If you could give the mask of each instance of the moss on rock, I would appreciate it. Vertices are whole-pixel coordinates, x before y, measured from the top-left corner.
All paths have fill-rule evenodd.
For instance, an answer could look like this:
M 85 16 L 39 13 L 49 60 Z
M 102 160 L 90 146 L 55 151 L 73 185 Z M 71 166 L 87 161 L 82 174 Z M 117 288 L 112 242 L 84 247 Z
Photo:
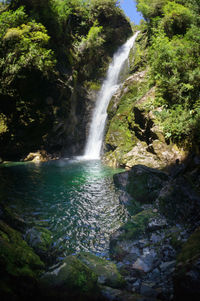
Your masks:
M 26 242 L 22 239 L 22 235 L 17 231 L 12 228 L 2 221 L 0 221 L 0 276 L 1 278 L 0 295 L 3 298 L 12 299 L 15 295 L 16 300 L 27 297 L 27 298 L 34 293 L 38 278 L 44 268 L 44 263 L 40 259 L 34 252 L 32 248 L 28 246 Z
M 112 262 L 102 258 L 100 258 L 90 253 L 86 253 L 82 252 L 78 254 L 77 258 L 80 260 L 90 268 L 98 277 L 98 283 L 104 285 L 115 288 L 120 288 L 124 287 L 125 283 L 125 281 L 117 269 L 116 265 Z
M 109 120 L 107 128 L 107 132 L 105 140 L 107 152 L 104 157 L 104 161 L 110 165 L 119 165 L 123 166 L 127 164 L 126 163 L 125 154 L 129 152 L 134 146 L 138 140 L 134 132 L 135 123 L 135 119 L 133 111 L 134 104 L 137 100 L 139 98 L 145 94 L 146 89 L 146 82 L 137 82 L 138 76 L 137 74 L 132 76 L 126 80 L 122 88 L 121 92 L 117 92 L 112 99 L 109 105 L 108 110 L 108 118 Z
M 156 216 L 156 213 L 152 210 L 154 209 L 147 209 L 149 210 L 144 210 L 133 216 L 131 218 L 122 228 L 124 231 L 124 233 L 118 238 L 122 240 L 127 239 L 127 240 L 132 239 L 136 239 L 146 234 L 147 227 L 150 222 L 152 218 Z
M 52 233 L 47 229 L 43 227 L 36 226 L 26 231 L 25 238 L 25 239 L 28 243 L 34 250 L 44 261 L 48 260 L 49 255 L 52 243 Z
M 52 270 L 43 275 L 41 279 L 41 292 L 44 297 L 52 300 L 57 297 L 60 300 L 66 300 L 66 298 L 75 298 L 75 300 L 96 300 L 99 295 L 99 289 L 97 283 L 97 276 L 87 265 L 82 262 L 75 256 L 70 255 L 66 257 L 61 266 L 57 267 L 53 267 Z

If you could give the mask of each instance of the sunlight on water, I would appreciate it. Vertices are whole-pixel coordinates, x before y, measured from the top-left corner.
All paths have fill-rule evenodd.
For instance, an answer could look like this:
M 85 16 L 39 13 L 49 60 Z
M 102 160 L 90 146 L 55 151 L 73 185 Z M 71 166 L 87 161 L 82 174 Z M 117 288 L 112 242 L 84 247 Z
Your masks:
M 33 222 L 39 225 L 43 225 L 52 231 L 54 243 L 61 251 L 63 256 L 80 251 L 80 250 L 89 251 L 101 256 L 108 256 L 109 240 L 110 234 L 120 227 L 121 223 L 126 220 L 126 212 L 122 205 L 119 204 L 118 193 L 114 187 L 112 178 L 113 174 L 120 171 L 102 165 L 100 161 L 87 161 L 79 162 L 75 160 L 61 160 L 36 165 L 31 163 L 21 164 L 8 164 L 0 168 L 1 183 L 0 184 L 0 192 L 4 202 L 15 208 L 26 221 Z

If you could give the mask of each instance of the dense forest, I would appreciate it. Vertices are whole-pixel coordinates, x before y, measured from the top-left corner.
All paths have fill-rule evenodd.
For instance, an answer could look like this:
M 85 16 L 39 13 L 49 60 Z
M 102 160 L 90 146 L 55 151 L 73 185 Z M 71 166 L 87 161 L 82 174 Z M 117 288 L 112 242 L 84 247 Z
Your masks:
M 151 83 L 156 85 L 156 105 L 164 107 L 159 117 L 163 125 L 166 137 L 170 138 L 177 142 L 182 143 L 188 146 L 193 143 L 197 145 L 200 141 L 199 123 L 200 115 L 199 89 L 200 69 L 199 65 L 200 43 L 200 19 L 199 15 L 200 9 L 200 5 L 198 0 L 191 0 L 187 1 L 183 0 L 172 1 L 164 0 L 155 0 L 151 1 L 145 0 L 139 0 L 137 7 L 142 13 L 146 21 L 143 25 L 146 29 L 148 49 L 146 56 L 150 69 L 149 71 Z
M 17 1 L 5 1 L 1 3 L 0 22 L 0 70 L 1 74 L 0 91 L 0 108 L 1 112 L 0 129 L 1 157 L 5 159 L 14 159 L 22 157 L 31 151 L 44 148 L 50 151 L 60 151 L 64 145 L 69 147 L 78 143 L 80 150 L 81 138 L 84 145 L 85 135 L 80 122 L 75 126 L 76 120 L 84 119 L 86 90 L 99 90 L 101 79 L 105 74 L 108 63 L 117 47 L 126 41 L 127 37 L 131 35 L 131 27 L 125 16 L 114 0 L 104 1 L 105 0 L 92 1 L 72 0 L 68 1 L 54 0 L 46 0 L 42 1 L 34 0 L 21 0 Z M 79 103 L 76 105 L 77 98 Z

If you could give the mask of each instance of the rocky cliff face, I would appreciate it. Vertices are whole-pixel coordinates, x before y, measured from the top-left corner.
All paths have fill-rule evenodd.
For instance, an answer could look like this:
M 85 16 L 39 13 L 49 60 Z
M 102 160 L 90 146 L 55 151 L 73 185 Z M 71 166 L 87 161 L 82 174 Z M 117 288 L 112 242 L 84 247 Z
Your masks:
M 162 129 L 162 125 L 156 115 L 162 110 L 162 107 L 154 107 L 155 97 L 155 91 L 156 87 L 149 87 L 148 80 L 147 70 L 143 71 L 137 72 L 127 78 L 123 84 L 113 97 L 108 108 L 108 119 L 107 130 L 105 140 L 105 153 L 103 159 L 105 163 L 111 166 L 121 166 L 129 168 L 137 164 L 143 164 L 150 167 L 159 168 L 163 168 L 175 163 L 177 160 L 182 161 L 185 157 L 187 153 L 181 148 L 165 139 Z

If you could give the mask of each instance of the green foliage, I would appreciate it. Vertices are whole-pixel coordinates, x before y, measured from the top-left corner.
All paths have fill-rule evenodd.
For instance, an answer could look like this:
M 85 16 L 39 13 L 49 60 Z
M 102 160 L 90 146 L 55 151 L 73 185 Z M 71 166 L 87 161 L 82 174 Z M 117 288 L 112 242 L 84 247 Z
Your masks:
M 0 68 L 2 75 L 2 79 L 1 83 L 3 92 L 8 91 L 8 88 L 12 83 L 20 74 L 24 69 L 36 69 L 43 73 L 44 76 L 48 76 L 48 72 L 51 71 L 55 64 L 55 61 L 53 57 L 53 53 L 50 49 L 46 49 L 45 47 L 49 41 L 49 37 L 44 26 L 35 22 L 29 22 L 26 24 L 22 24 L 21 26 L 7 29 L 6 34 L 2 38 L 2 50 L 4 57 L 0 61 Z
M 160 120 L 162 124 L 166 139 L 172 139 L 177 142 L 181 143 L 183 141 L 187 142 L 187 144 L 191 144 L 195 139 L 199 140 L 200 138 L 200 132 L 197 126 L 200 120 L 200 107 L 194 110 L 190 110 L 186 108 L 185 108 L 181 105 L 178 105 L 174 106 L 170 109 L 164 109 L 160 112 L 159 117 Z
M 21 7 L 15 11 L 6 11 L 0 14 L 0 38 L 4 35 L 7 29 L 10 28 L 18 26 L 27 21 L 27 16 L 25 12 L 23 7 Z
M 24 148 L 40 148 L 40 145 L 49 145 L 47 141 L 52 133 L 55 124 L 66 123 L 66 119 L 71 117 L 70 112 L 71 90 L 78 84 L 82 85 L 86 82 L 98 83 L 99 78 L 104 76 L 110 57 L 119 45 L 123 43 L 131 33 L 131 27 L 120 9 L 117 5 L 117 1 L 113 0 L 106 1 L 102 0 L 93 1 L 85 0 L 8 0 L 5 5 L 1 5 L 0 10 L 0 71 L 1 75 L 0 86 L 0 111 L 5 115 L 6 129 L 1 117 L 1 129 L 0 141 L 5 153 L 12 149 L 17 149 L 18 153 L 29 152 Z M 50 96 L 53 100 L 50 105 L 47 100 Z M 92 89 L 98 87 L 93 85 Z
M 166 3 L 170 1 L 171 0 L 136 0 L 137 3 L 137 7 L 139 11 L 141 11 L 145 19 L 148 20 L 152 18 L 157 16 L 161 16 L 163 12 L 163 7 Z
M 90 55 L 90 59 L 93 54 L 94 51 L 103 44 L 105 40 L 103 38 L 101 33 L 102 33 L 103 28 L 102 26 L 98 26 L 98 22 L 96 21 L 92 27 L 90 29 L 86 37 L 83 37 L 78 47 L 79 52 L 84 55 L 84 52 L 88 50 L 89 48 Z
M 183 0 L 171 1 L 173 0 L 160 1 L 138 0 L 138 9 L 141 10 L 148 22 L 148 35 L 150 46 L 148 49 L 148 63 L 150 67 L 149 73 L 152 84 L 156 85 L 156 98 L 155 105 L 164 107 L 160 117 L 160 120 L 167 138 L 180 143 L 198 143 L 200 142 L 199 131 L 199 92 L 200 70 L 200 17 L 199 19 L 200 4 L 198 0 L 191 0 L 187 1 Z
M 164 17 L 162 21 L 163 25 L 164 28 L 166 33 L 171 36 L 175 34 L 184 34 L 186 31 L 190 26 L 194 17 L 194 16 L 191 10 L 184 6 L 180 4 L 173 1 L 168 3 L 163 7 L 163 9 Z
M 5 115 L 1 113 L 0 116 L 0 134 L 5 133 L 7 130 L 8 129 L 7 124 L 7 119 Z

